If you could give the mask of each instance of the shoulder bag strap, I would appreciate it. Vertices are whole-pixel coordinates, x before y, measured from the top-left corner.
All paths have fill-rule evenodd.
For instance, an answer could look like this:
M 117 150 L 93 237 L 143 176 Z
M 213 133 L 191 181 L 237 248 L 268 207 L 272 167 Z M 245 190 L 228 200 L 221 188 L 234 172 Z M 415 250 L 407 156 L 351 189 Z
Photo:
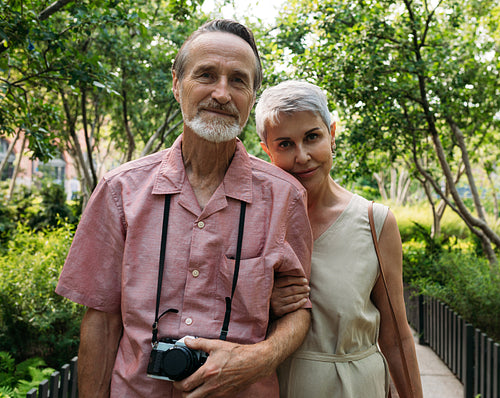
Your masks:
M 377 239 L 375 226 L 373 214 L 373 202 L 371 202 L 368 209 L 368 213 L 371 232 L 372 237 L 380 268 L 380 274 L 383 282 L 387 297 L 391 312 L 392 318 L 396 332 L 397 336 L 397 342 L 399 349 L 404 370 L 405 377 L 409 386 L 411 391 L 414 390 L 412 385 L 408 367 L 402 342 L 401 335 L 398 325 L 394 309 L 392 303 L 384 273 L 384 267 Z

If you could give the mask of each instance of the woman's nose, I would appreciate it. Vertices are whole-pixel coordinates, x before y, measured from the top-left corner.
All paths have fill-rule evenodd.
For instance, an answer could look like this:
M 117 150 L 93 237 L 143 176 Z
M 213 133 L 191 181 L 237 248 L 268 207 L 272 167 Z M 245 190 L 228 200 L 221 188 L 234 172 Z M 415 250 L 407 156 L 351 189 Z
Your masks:
M 303 164 L 307 163 L 310 159 L 310 156 L 308 151 L 304 150 L 304 148 L 299 147 L 297 148 L 296 159 L 296 163 Z

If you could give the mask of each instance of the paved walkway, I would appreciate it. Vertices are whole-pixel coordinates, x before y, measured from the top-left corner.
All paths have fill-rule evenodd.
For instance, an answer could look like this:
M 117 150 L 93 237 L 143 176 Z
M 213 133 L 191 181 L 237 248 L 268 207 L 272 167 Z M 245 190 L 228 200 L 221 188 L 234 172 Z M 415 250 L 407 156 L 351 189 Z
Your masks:
M 423 394 L 424 398 L 463 398 L 464 394 L 464 389 L 462 384 L 430 347 L 417 344 L 419 339 L 415 337 L 416 351 L 420 370 L 423 389 Z

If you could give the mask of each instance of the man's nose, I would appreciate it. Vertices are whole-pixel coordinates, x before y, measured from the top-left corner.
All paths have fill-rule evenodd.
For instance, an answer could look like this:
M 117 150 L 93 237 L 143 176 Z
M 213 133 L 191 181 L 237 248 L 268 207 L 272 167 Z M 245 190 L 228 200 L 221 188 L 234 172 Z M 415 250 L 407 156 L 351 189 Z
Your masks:
M 231 100 L 231 96 L 229 90 L 229 86 L 227 78 L 223 77 L 221 77 L 216 83 L 213 91 L 212 92 L 212 98 L 221 104 L 225 104 L 229 102 Z

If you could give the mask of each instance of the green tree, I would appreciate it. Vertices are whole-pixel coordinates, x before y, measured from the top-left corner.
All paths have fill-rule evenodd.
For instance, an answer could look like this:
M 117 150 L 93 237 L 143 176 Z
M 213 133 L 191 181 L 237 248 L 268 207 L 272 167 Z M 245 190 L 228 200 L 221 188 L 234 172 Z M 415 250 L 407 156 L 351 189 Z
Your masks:
M 21 1 L 0 2 L 0 134 L 16 138 L 20 130 L 27 138 L 32 157 L 45 161 L 64 150 L 72 156 L 82 181 L 84 195 L 89 195 L 97 183 L 103 161 L 111 152 L 124 154 L 117 162 L 122 162 L 158 149 L 180 124 L 180 112 L 170 92 L 171 86 L 170 66 L 174 54 L 182 41 L 201 21 L 192 15 L 201 1 L 186 2 L 182 0 L 161 1 L 153 3 L 143 0 L 118 2 L 102 0 L 77 2 L 61 0 L 48 7 L 41 0 Z
M 495 1 L 445 0 L 435 2 L 402 0 L 394 1 L 293 1 L 281 17 L 274 40 L 282 52 L 293 61 L 286 65 L 293 76 L 313 81 L 327 90 L 336 101 L 347 131 L 339 138 L 339 146 L 346 148 L 337 165 L 347 177 L 373 170 L 380 153 L 386 153 L 391 163 L 398 159 L 407 164 L 413 176 L 429 189 L 429 199 L 436 194 L 461 217 L 473 233 L 480 238 L 484 251 L 492 263 L 497 260 L 491 243 L 500 247 L 500 238 L 488 225 L 473 171 L 478 162 L 479 148 L 497 134 L 500 124 L 497 113 L 500 108 L 498 22 L 492 15 L 498 15 L 498 6 Z M 458 190 L 459 184 L 464 185 L 473 197 L 474 211 L 468 209 Z

